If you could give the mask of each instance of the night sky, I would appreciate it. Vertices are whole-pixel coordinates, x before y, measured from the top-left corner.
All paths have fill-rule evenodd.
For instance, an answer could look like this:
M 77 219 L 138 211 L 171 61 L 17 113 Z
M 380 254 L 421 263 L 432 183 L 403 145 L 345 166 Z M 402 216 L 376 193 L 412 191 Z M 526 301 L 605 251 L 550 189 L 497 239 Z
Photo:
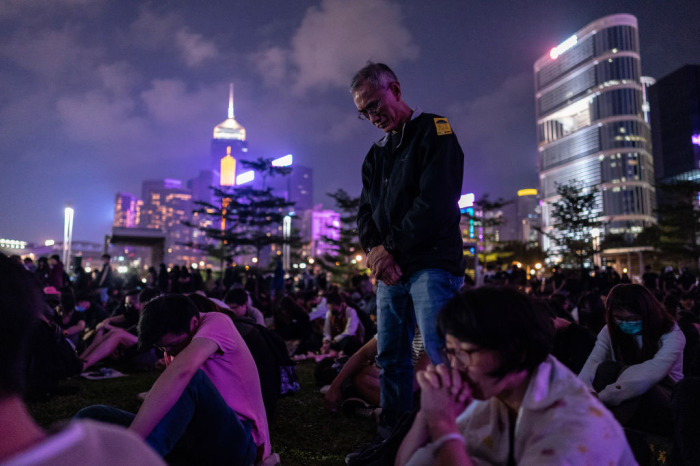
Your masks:
M 101 241 L 111 228 L 115 193 L 125 191 L 140 196 L 142 179 L 177 178 L 185 181 L 207 165 L 212 128 L 226 118 L 229 82 L 235 82 L 235 118 L 245 127 L 252 157 L 278 157 L 292 152 L 297 163 L 313 167 L 315 202 L 333 206 L 326 194 L 342 187 L 354 196 L 360 192 L 360 166 L 369 146 L 383 134 L 368 123 L 358 120 L 348 87 L 352 74 L 369 60 L 386 62 L 398 75 L 407 104 L 447 116 L 465 151 L 464 191 L 512 198 L 518 188 L 537 187 L 533 68 L 535 60 L 593 20 L 614 13 L 631 13 L 639 20 L 643 74 L 659 79 L 687 63 L 700 64 L 700 2 L 693 0 L 645 1 L 586 0 L 582 1 L 378 1 L 323 0 L 190 1 L 0 0 L 0 237 L 39 242 L 62 237 L 63 209 L 68 202 L 75 207 L 74 240 Z

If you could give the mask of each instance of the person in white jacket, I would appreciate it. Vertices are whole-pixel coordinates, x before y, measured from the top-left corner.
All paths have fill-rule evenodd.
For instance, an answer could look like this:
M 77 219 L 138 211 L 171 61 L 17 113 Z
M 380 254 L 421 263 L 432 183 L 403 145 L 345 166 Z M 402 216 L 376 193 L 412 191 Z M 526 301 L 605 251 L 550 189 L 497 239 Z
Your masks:
M 670 407 L 670 396 L 673 386 L 683 378 L 683 352 L 686 338 L 674 320 L 649 290 L 638 284 L 619 284 L 610 291 L 606 301 L 606 325 L 599 334 L 594 348 L 579 375 L 581 379 L 613 413 L 623 426 L 661 434 L 670 434 L 672 430 Z

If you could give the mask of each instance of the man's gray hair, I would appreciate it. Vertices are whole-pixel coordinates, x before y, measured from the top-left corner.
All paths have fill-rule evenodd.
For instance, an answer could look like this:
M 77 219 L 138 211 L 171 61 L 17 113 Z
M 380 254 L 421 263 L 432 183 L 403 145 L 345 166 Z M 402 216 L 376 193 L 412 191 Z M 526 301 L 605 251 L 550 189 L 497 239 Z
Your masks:
M 350 92 L 354 93 L 358 88 L 368 82 L 373 88 L 378 89 L 386 88 L 393 82 L 398 82 L 398 79 L 393 71 L 386 65 L 382 63 L 375 63 L 368 60 L 368 64 L 358 71 L 354 76 L 351 82 L 350 88 Z

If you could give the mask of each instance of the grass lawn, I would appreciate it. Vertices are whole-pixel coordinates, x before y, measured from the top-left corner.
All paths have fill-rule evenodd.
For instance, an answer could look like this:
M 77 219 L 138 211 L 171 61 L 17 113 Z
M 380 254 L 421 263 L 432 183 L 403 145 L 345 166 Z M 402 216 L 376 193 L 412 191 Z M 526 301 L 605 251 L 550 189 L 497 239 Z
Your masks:
M 374 421 L 369 419 L 347 418 L 341 414 L 331 415 L 324 410 L 321 396 L 315 384 L 313 375 L 314 363 L 309 361 L 302 361 L 297 367 L 301 388 L 299 393 L 279 399 L 275 418 L 270 426 L 273 450 L 281 455 L 283 465 L 342 465 L 346 454 L 373 437 L 376 431 Z M 30 411 L 39 424 L 46 428 L 71 418 L 80 408 L 93 404 L 107 404 L 131 411 L 137 411 L 139 403 L 135 395 L 148 390 L 157 377 L 158 372 L 132 374 L 127 377 L 92 381 L 78 377 L 61 383 L 62 390 L 71 394 L 57 395 L 46 401 L 29 403 Z

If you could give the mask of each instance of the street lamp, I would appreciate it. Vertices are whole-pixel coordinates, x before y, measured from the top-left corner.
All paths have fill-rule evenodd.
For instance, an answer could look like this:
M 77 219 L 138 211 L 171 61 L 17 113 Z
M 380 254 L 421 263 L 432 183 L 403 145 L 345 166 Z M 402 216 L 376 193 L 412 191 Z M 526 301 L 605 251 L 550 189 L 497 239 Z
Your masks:
M 289 240 L 291 236 L 291 215 L 287 214 L 283 219 L 283 237 L 285 241 L 283 244 L 283 269 L 288 270 L 290 266 L 290 257 L 291 253 L 290 249 Z
M 594 259 L 594 265 L 600 267 L 601 265 L 601 260 L 599 248 L 600 244 L 600 232 L 599 228 L 594 228 L 590 230 L 593 239 Z
M 63 250 L 63 262 L 64 266 L 68 271 L 69 266 L 68 262 L 70 258 L 72 239 L 73 224 L 74 210 L 71 206 L 67 206 L 64 211 L 64 227 Z

